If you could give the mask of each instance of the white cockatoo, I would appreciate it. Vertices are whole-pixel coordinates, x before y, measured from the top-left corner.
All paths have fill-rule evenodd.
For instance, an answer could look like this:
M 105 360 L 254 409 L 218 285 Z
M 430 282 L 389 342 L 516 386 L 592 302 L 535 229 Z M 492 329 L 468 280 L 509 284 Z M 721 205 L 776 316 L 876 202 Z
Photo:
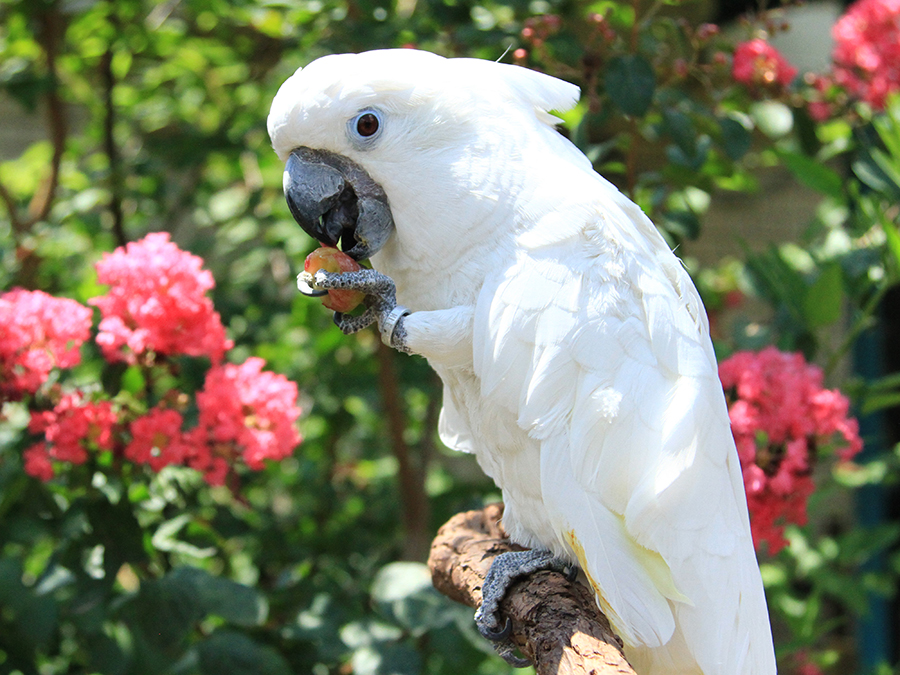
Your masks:
M 552 559 L 578 565 L 640 675 L 774 675 L 776 667 L 765 597 L 752 542 L 742 479 L 703 305 L 687 273 L 643 211 L 594 171 L 589 160 L 556 130 L 552 111 L 567 111 L 579 100 L 579 89 L 570 83 L 518 66 L 403 49 L 326 56 L 297 71 L 279 88 L 267 124 L 275 151 L 286 164 L 284 190 L 294 218 L 321 243 L 340 244 L 354 259 L 370 258 L 374 269 L 341 274 L 319 272 L 305 283 L 316 289 L 355 288 L 369 294 L 363 316 L 335 315 L 336 322 L 347 333 L 376 321 L 384 339 L 397 349 L 424 356 L 444 382 L 440 436 L 449 447 L 471 453 L 502 490 L 505 507 L 503 523 L 512 540 L 535 551 L 492 568 L 493 577 L 508 577 L 508 567 Z M 477 617 L 482 632 L 502 642 L 506 635 L 486 583 L 485 604 Z

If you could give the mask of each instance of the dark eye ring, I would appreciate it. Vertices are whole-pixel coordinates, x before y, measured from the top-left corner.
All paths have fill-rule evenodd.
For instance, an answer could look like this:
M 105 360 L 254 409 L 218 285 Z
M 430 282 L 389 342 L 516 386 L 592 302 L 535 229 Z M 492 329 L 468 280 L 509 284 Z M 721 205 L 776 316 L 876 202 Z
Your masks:
M 380 124 L 379 118 L 373 112 L 366 112 L 358 117 L 356 123 L 356 132 L 362 137 L 371 137 L 379 130 Z

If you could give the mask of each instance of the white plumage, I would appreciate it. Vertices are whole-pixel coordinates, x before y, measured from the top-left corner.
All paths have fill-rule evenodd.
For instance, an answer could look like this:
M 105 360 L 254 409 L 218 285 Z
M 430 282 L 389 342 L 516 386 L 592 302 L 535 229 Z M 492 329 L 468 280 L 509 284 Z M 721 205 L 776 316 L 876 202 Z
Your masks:
M 552 551 L 580 564 L 640 675 L 773 675 L 776 669 L 765 599 L 751 539 L 743 486 L 703 306 L 688 275 L 645 214 L 593 170 L 588 160 L 555 130 L 552 110 L 565 111 L 578 100 L 576 86 L 524 68 L 470 59 L 447 59 L 409 49 L 320 58 L 288 79 L 275 98 L 268 124 L 274 147 L 283 160 L 298 145 L 342 154 L 362 166 L 386 192 L 397 231 L 372 261 L 375 268 L 395 279 L 398 301 L 413 311 L 405 320 L 408 347 L 426 357 L 445 383 L 440 435 L 449 446 L 473 454 L 504 493 L 504 524 L 515 542 Z M 366 108 L 379 112 L 382 128 L 373 142 L 356 139 L 347 122 Z

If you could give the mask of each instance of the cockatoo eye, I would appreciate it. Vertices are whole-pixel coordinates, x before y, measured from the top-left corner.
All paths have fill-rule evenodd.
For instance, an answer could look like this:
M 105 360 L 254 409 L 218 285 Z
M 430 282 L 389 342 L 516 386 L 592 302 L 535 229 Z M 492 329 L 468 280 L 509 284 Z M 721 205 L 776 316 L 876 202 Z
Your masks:
M 378 131 L 380 124 L 378 117 L 374 113 L 368 112 L 358 116 L 356 124 L 356 128 L 359 135 L 365 137 L 369 137 L 373 135 Z
M 366 109 L 361 111 L 353 118 L 349 121 L 348 130 L 352 140 L 364 147 L 366 147 L 375 140 L 382 130 L 382 116 L 379 111 L 372 109 Z

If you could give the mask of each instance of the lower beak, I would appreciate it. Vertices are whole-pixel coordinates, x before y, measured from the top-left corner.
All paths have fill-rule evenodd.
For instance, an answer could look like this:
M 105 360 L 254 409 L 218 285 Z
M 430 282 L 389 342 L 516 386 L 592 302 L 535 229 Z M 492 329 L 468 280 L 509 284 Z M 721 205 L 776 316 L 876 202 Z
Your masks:
M 345 253 L 357 260 L 368 258 L 383 247 L 393 231 L 394 223 L 385 192 L 360 166 L 342 155 L 298 146 L 288 157 L 283 178 L 285 196 L 292 215 L 304 231 L 321 243 L 332 246 L 340 244 Z

